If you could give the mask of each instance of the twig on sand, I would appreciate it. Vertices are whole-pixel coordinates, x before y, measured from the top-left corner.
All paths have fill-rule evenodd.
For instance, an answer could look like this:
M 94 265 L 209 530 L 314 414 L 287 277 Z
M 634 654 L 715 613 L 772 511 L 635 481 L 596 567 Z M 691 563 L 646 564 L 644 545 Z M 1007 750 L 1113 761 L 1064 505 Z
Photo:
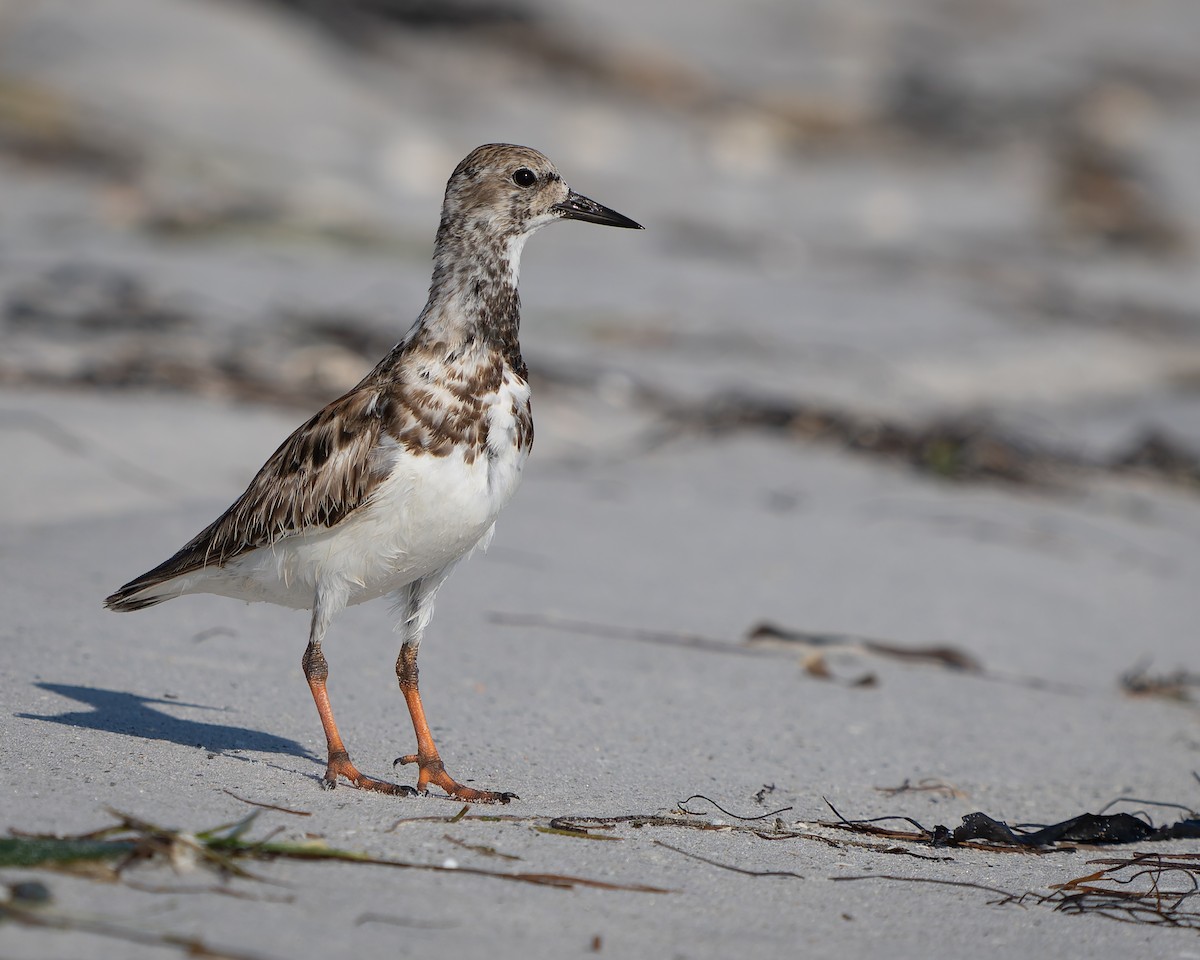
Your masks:
M 186 956 L 207 958 L 207 960 L 264 960 L 264 955 L 248 953 L 211 945 L 200 938 L 171 934 L 160 934 L 103 920 L 17 906 L 10 903 L 0 904 L 0 919 L 28 927 L 91 934 L 132 944 L 176 949 Z
M 223 788 L 223 792 L 233 798 L 241 802 L 264 809 L 275 811 L 296 816 L 307 817 L 312 816 L 311 812 L 291 809 L 280 806 L 248 799 L 240 796 L 227 788 Z
M 683 800 L 677 802 L 676 807 L 682 813 L 690 815 L 699 815 L 694 811 L 688 810 L 684 805 L 694 800 L 704 800 L 728 816 L 741 821 L 750 822 L 771 818 L 793 809 L 790 805 L 770 812 L 755 816 L 741 816 L 731 812 L 707 796 L 699 794 L 694 794 Z
M 959 881 L 936 878 L 915 877 L 881 874 L 868 874 L 866 875 L 836 876 L 829 879 L 840 882 L 870 880 L 880 880 L 902 882 L 925 883 L 935 885 L 976 889 L 996 894 L 1003 898 L 1003 902 L 1017 902 L 1016 895 L 998 888 L 966 881 Z
M 798 879 L 804 879 L 803 875 L 792 871 L 766 871 L 752 870 L 720 862 L 679 848 L 660 840 L 653 840 L 654 844 L 689 858 L 729 871 L 744 875 L 756 877 L 786 877 Z
M 488 622 L 510 626 L 535 627 L 560 630 L 571 633 L 607 638 L 620 639 L 741 656 L 759 655 L 760 651 L 722 640 L 682 631 L 657 630 L 596 623 L 548 614 L 492 612 L 487 615 Z

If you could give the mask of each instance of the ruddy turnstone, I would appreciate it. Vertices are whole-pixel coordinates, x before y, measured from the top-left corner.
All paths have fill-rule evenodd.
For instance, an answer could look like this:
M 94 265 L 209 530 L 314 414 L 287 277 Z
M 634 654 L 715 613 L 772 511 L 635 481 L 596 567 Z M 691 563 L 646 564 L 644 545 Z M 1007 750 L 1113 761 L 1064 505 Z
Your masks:
M 207 593 L 312 610 L 309 641 L 301 663 L 327 738 L 328 761 L 322 784 L 332 789 L 341 776 L 360 788 L 391 794 L 413 794 L 413 788 L 365 776 L 351 761 L 334 719 L 326 686 L 329 670 L 321 645 L 333 616 L 345 607 L 390 594 L 399 612 L 402 642 L 395 670 L 416 734 L 417 752 L 397 759 L 396 764 L 418 764 L 417 792 L 434 783 L 456 799 L 507 803 L 514 794 L 467 787 L 447 774 L 426 722 L 418 685 L 417 653 L 439 589 L 458 562 L 491 540 L 497 515 L 515 491 L 533 440 L 529 385 L 519 343 L 518 261 L 527 238 L 537 229 L 561 218 L 639 230 L 638 223 L 569 189 L 550 160 L 532 148 L 491 143 L 475 149 L 457 167 L 448 181 L 434 252 L 434 268 L 428 302 L 407 334 L 358 385 L 317 413 L 280 445 L 244 493 L 219 517 L 169 559 L 106 597 L 105 606 L 116 611 L 135 611 L 184 594 Z

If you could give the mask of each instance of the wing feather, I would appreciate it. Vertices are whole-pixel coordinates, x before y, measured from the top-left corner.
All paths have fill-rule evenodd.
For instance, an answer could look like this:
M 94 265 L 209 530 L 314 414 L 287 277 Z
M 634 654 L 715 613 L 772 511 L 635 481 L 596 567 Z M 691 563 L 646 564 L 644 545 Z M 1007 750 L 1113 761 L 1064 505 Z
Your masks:
M 378 389 L 365 384 L 329 404 L 290 435 L 267 461 L 238 499 L 217 519 L 166 561 L 119 589 L 104 601 L 112 609 L 138 609 L 166 597 L 138 598 L 143 590 L 209 566 L 221 566 L 245 553 L 314 527 L 333 527 L 368 502 L 387 472 L 378 449 L 390 405 Z

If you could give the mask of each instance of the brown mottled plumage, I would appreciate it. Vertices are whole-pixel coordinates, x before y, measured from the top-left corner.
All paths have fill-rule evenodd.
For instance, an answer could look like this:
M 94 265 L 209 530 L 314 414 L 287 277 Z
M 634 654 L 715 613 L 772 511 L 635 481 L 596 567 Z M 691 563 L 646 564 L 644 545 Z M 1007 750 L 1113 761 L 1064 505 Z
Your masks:
M 359 787 L 393 794 L 412 790 L 364 776 L 351 763 L 334 722 L 326 690 L 328 669 L 320 644 L 332 618 L 343 606 L 391 593 L 400 609 L 403 644 L 395 669 L 417 734 L 418 752 L 399 761 L 419 764 L 418 790 L 433 782 L 462 799 L 506 802 L 513 795 L 464 787 L 445 772 L 425 720 L 417 683 L 416 653 L 437 591 L 457 562 L 489 541 L 497 514 L 514 492 L 534 437 L 526 370 L 519 346 L 518 262 L 526 238 L 542 225 L 564 218 L 637 229 L 638 224 L 570 190 L 547 157 L 526 147 L 495 143 L 475 149 L 449 179 L 436 241 L 429 301 L 404 339 L 353 389 L 327 406 L 294 432 L 263 466 L 244 493 L 218 518 L 169 559 L 106 598 L 110 610 L 135 610 L 187 593 L 207 592 L 313 610 L 312 625 L 303 665 L 327 737 L 329 759 L 323 783 L 331 788 L 342 775 Z

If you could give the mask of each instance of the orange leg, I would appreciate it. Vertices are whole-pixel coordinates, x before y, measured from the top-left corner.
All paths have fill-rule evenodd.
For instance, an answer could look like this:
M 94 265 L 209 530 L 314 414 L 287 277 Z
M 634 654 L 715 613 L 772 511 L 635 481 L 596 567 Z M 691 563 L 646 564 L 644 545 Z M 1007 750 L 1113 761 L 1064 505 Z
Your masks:
M 423 793 L 432 782 L 451 796 L 462 800 L 489 803 L 506 803 L 517 798 L 514 793 L 480 790 L 460 784 L 446 772 L 427 724 L 419 692 L 417 658 L 417 647 L 406 643 L 402 647 L 396 663 L 396 671 L 400 687 L 408 706 L 417 740 L 417 753 L 398 758 L 393 765 L 416 763 L 419 769 L 417 790 Z
M 360 773 L 351 761 L 336 726 L 326 687 L 328 667 L 319 644 L 310 641 L 302 661 L 303 670 L 319 714 L 327 741 L 328 753 L 327 769 L 322 782 L 323 788 L 330 789 L 336 788 L 338 776 L 342 776 L 361 789 L 396 795 L 411 795 L 415 792 L 412 787 L 399 785 L 369 777 Z

